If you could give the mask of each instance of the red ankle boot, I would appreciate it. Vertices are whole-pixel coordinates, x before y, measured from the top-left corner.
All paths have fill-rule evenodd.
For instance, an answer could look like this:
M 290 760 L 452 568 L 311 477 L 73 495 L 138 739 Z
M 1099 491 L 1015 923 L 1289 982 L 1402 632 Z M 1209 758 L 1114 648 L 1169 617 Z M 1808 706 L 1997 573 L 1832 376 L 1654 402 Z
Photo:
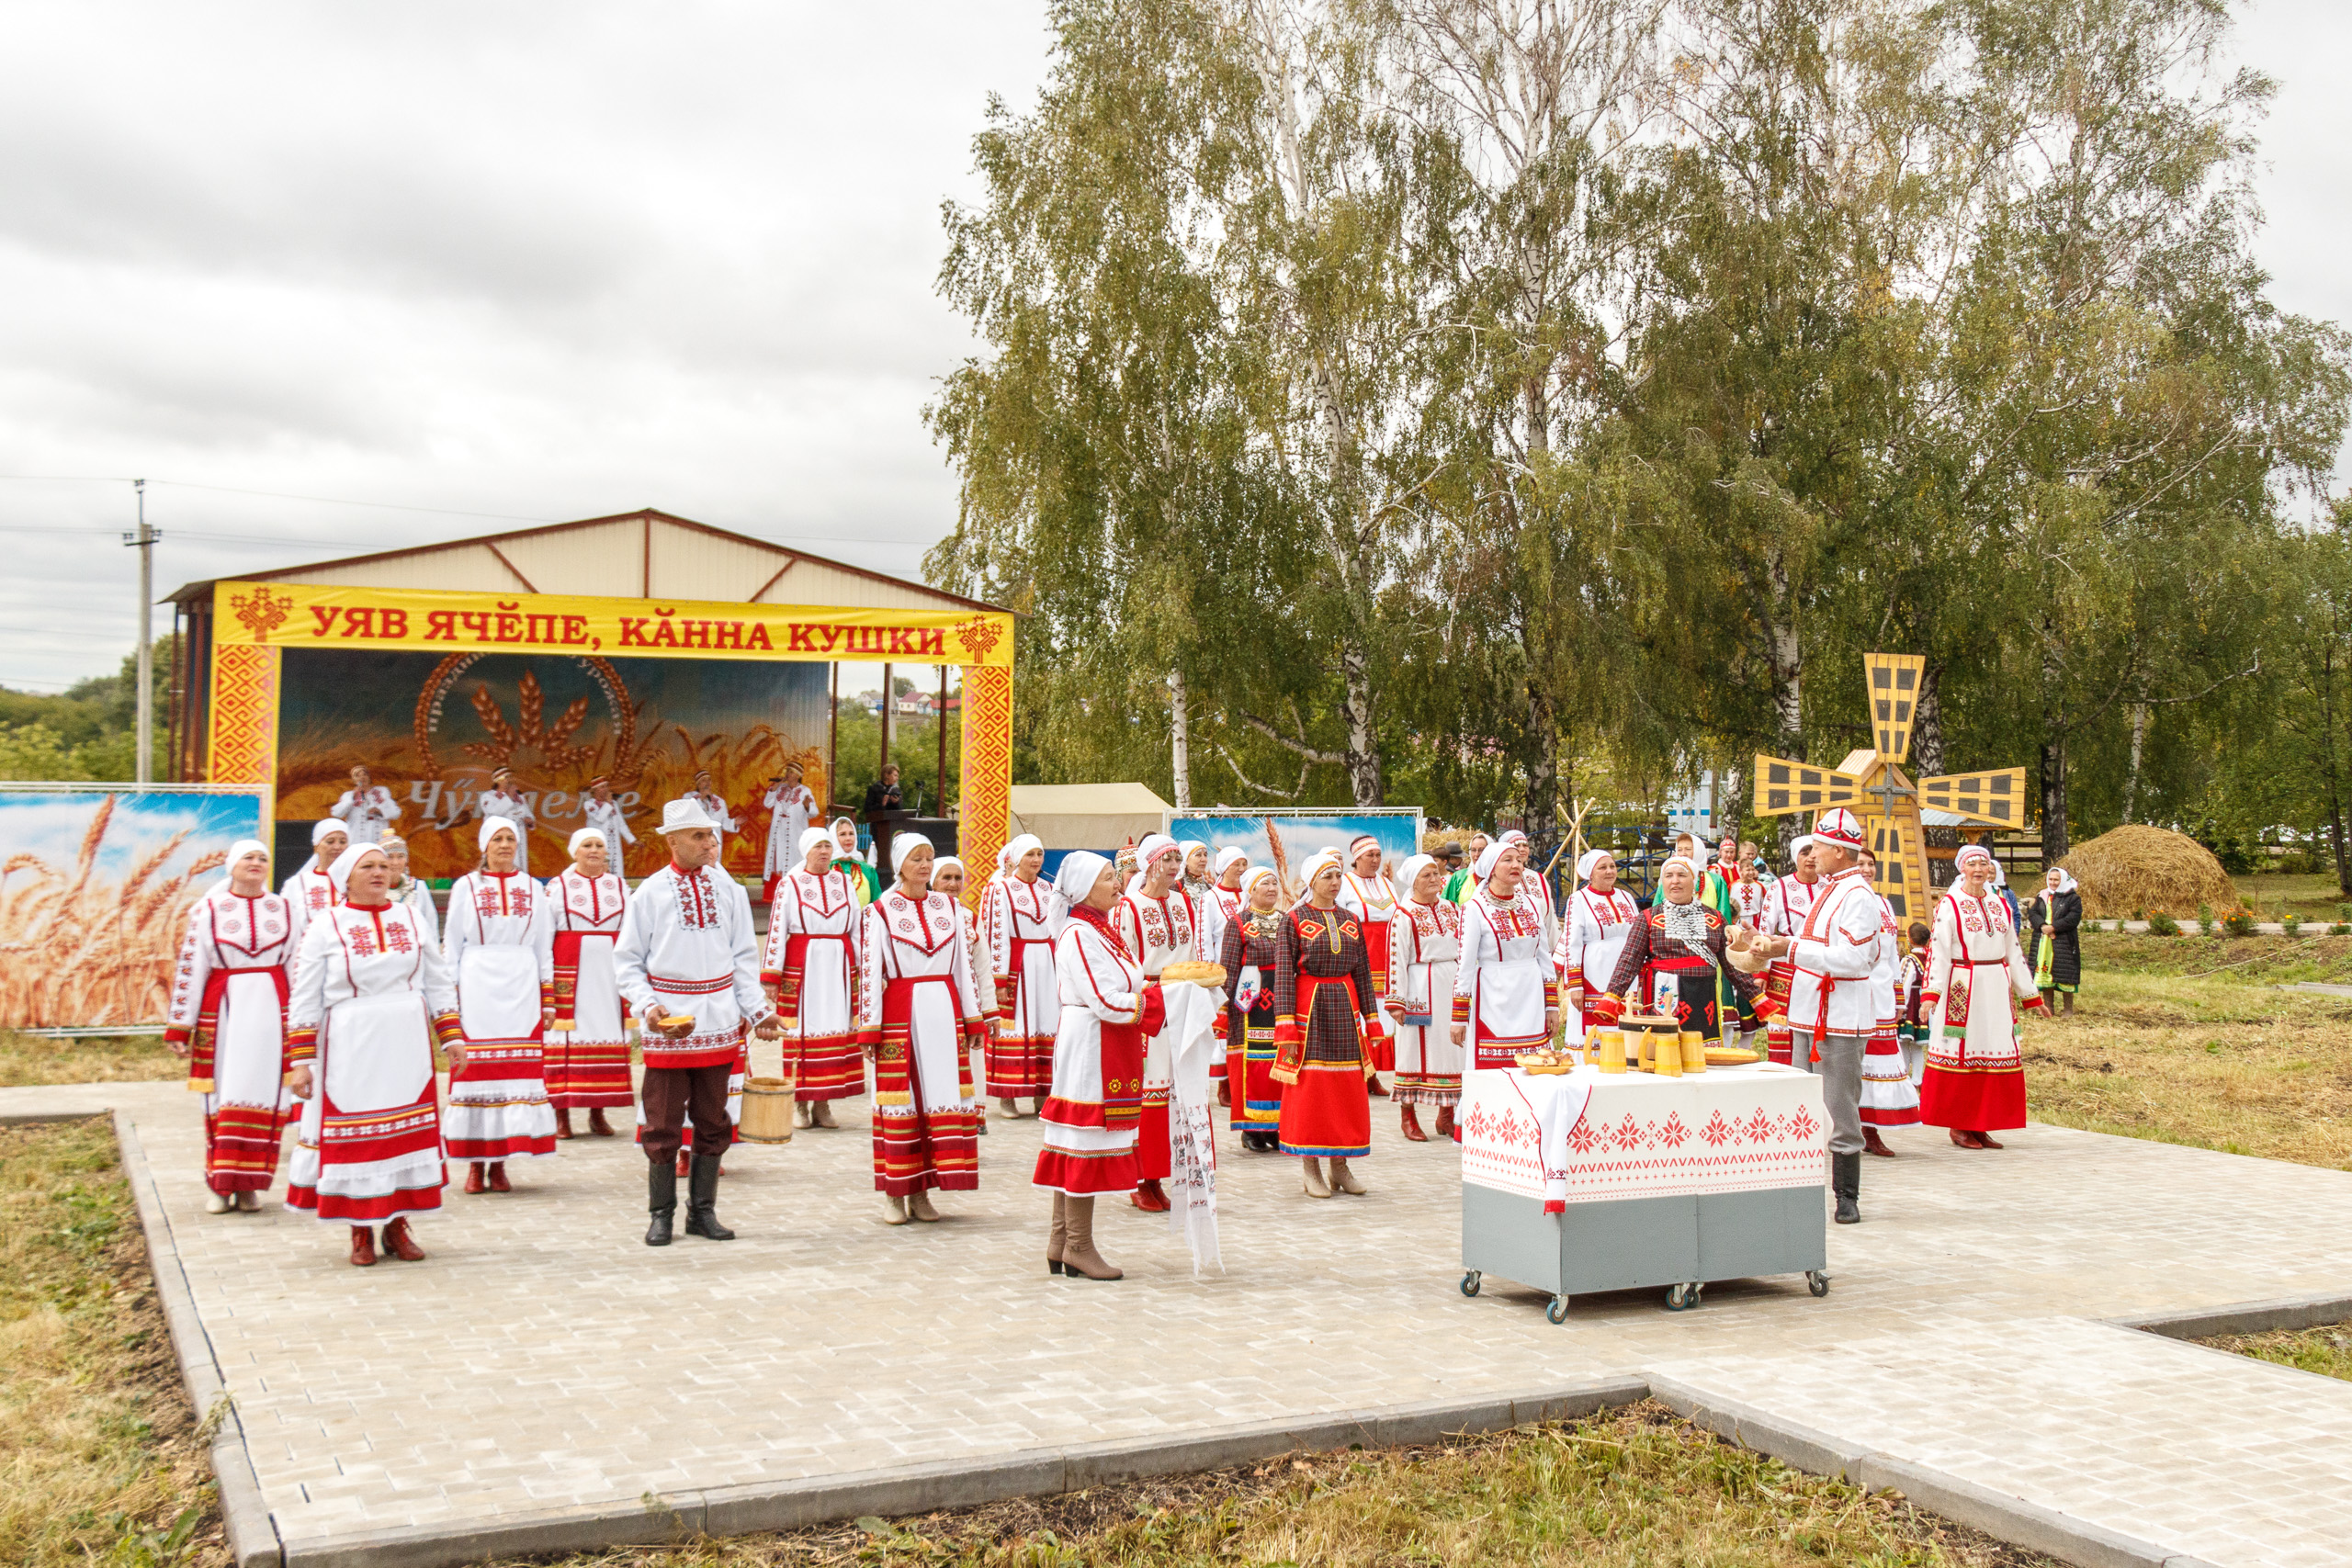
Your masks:
M 1401 1130 L 1407 1141 L 1425 1142 L 1429 1139 L 1419 1122 L 1415 1107 L 1411 1102 L 1399 1105 Z

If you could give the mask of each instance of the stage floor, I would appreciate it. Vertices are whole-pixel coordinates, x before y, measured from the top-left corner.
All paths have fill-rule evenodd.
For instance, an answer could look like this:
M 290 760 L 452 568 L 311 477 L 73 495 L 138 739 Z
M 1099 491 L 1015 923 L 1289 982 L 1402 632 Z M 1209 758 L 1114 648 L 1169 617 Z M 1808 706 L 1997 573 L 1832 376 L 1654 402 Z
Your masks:
M 1367 1198 L 1306 1199 L 1295 1162 L 1220 1144 L 1224 1274 L 1199 1279 L 1164 1218 L 1103 1204 L 1097 1241 L 1128 1279 L 1105 1285 L 1049 1278 L 1042 1265 L 1046 1198 L 1028 1186 L 1038 1124 L 992 1122 L 978 1193 L 944 1195 L 940 1225 L 879 1224 L 862 1100 L 848 1102 L 842 1129 L 731 1154 L 719 1209 L 741 1240 L 644 1247 L 644 1161 L 627 1138 L 574 1140 L 556 1158 L 517 1164 L 512 1195 L 462 1196 L 416 1225 L 428 1262 L 350 1269 L 344 1232 L 276 1207 L 258 1216 L 204 1214 L 197 1100 L 171 1085 L 0 1090 L 0 1116 L 119 1107 L 136 1137 L 168 1231 L 157 1269 L 183 1270 L 288 1560 L 366 1561 L 392 1538 L 636 1508 L 647 1498 L 939 1463 L 981 1464 L 1054 1446 L 1192 1437 L 1335 1412 L 1520 1395 L 1623 1373 L 1996 1493 L 2219 1565 L 2342 1562 L 2352 1530 L 2352 1387 L 2105 1322 L 2352 1290 L 2352 1175 L 2039 1126 L 2011 1135 L 2006 1153 L 1962 1154 L 1928 1129 L 1893 1134 L 1903 1158 L 1866 1161 L 1862 1226 L 1830 1228 L 1828 1297 L 1794 1277 L 1711 1286 L 1701 1311 L 1669 1315 L 1656 1290 L 1577 1299 L 1564 1326 L 1544 1321 L 1544 1297 L 1490 1276 L 1476 1300 L 1459 1294 L 1459 1191 L 1451 1144 L 1407 1145 L 1379 1101 Z

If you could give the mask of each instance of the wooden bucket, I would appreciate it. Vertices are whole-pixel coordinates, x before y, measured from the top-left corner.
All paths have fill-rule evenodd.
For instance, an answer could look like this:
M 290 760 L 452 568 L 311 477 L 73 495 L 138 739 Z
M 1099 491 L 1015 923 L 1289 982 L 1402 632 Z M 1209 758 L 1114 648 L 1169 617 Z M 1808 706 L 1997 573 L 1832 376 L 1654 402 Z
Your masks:
M 777 1145 L 789 1143 L 793 1136 L 797 1082 L 794 1078 L 753 1077 L 746 1079 L 741 1097 L 741 1114 L 737 1131 L 744 1142 Z

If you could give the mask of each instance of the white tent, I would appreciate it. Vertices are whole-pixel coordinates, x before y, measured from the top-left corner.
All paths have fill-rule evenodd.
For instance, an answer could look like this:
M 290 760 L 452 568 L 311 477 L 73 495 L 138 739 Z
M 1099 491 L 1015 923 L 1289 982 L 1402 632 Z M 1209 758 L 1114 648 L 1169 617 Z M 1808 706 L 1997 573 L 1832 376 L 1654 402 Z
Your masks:
M 1080 849 L 1107 851 L 1161 829 L 1170 807 L 1146 784 L 1132 782 L 1051 785 L 1012 785 L 1011 791 L 1011 833 L 1034 833 L 1049 851 Z

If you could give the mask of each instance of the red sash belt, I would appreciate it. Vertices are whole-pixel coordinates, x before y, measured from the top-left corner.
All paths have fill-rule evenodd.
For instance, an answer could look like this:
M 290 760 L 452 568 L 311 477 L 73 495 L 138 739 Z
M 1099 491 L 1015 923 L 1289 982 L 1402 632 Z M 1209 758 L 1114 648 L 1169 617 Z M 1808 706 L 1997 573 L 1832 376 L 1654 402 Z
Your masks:
M 553 933 L 552 958 L 554 1001 L 557 1026 L 567 1028 L 574 1022 L 578 972 L 584 938 L 592 934 L 612 937 L 615 933 L 593 932 L 567 930 Z M 626 1021 L 632 1014 L 628 1004 L 624 998 L 620 1003 L 620 1016 Z

